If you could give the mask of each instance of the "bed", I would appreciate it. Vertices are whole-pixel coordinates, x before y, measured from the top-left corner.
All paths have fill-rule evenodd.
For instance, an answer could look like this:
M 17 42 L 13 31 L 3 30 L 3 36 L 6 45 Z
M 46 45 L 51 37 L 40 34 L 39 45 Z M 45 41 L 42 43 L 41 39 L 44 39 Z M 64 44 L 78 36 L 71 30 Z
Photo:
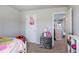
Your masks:
M 27 51 L 26 47 L 26 43 L 23 42 L 23 41 L 16 38 L 0 38 L 0 53 L 26 53 L 26 49 Z

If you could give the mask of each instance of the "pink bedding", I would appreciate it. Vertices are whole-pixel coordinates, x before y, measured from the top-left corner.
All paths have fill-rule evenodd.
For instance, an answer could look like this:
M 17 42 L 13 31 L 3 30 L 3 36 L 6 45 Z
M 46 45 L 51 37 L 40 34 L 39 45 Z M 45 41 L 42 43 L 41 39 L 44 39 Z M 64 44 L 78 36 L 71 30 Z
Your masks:
M 24 50 L 24 44 L 21 40 L 15 39 L 11 41 L 12 42 L 8 44 L 4 44 L 0 45 L 0 53 L 17 53 Z
M 0 51 L 1 51 L 7 48 L 7 45 L 0 45 Z

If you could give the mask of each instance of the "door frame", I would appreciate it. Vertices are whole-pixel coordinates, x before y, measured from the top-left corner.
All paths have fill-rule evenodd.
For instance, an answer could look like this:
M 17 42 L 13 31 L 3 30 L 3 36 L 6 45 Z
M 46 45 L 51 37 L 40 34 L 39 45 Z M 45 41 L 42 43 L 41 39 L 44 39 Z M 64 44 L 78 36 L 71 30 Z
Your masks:
M 73 25 L 72 12 L 72 8 L 67 8 L 67 10 L 66 11 L 62 11 L 61 13 L 61 11 L 57 12 L 54 12 L 52 15 L 52 44 L 54 47 L 54 15 L 57 14 L 66 14 L 66 19 L 67 17 L 67 13 L 69 10 L 70 14 L 70 18 L 72 22 L 71 25 L 72 23 L 71 31 L 72 29 L 72 34 L 73 32 Z
M 66 11 L 61 11 L 63 12 L 59 11 L 61 12 L 54 12 L 52 15 L 52 46 L 54 46 L 54 18 L 55 14 L 66 14 Z

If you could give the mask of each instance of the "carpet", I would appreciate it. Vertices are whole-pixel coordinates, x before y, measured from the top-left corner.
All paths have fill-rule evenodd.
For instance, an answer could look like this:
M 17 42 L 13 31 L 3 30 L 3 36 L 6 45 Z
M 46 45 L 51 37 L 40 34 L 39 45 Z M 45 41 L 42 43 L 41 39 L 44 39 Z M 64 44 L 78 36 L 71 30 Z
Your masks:
M 39 44 L 29 43 L 28 44 L 28 53 L 67 53 L 67 43 L 66 39 L 61 39 L 63 40 L 57 40 L 53 43 L 55 43 L 53 47 L 51 48 L 53 49 L 50 49 L 40 48 L 40 45 Z

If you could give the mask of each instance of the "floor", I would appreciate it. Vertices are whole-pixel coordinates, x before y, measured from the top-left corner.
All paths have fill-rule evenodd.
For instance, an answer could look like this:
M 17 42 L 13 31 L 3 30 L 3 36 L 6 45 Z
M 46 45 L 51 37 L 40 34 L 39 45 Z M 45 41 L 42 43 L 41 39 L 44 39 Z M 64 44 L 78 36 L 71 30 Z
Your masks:
M 66 39 L 62 39 L 64 40 L 57 40 L 56 39 L 55 44 L 52 49 L 50 49 L 40 48 L 40 45 L 32 43 L 29 43 L 28 49 L 28 53 L 67 53 L 67 43 Z

